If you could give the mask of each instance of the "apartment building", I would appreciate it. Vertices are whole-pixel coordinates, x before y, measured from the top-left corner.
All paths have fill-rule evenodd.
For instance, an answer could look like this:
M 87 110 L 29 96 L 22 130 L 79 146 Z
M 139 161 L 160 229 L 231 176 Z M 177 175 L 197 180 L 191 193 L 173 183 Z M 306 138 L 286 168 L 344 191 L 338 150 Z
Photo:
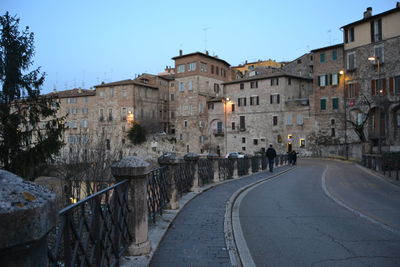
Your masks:
M 248 73 L 255 70 L 257 68 L 263 68 L 267 67 L 274 68 L 280 68 L 284 65 L 283 64 L 274 60 L 268 59 L 270 60 L 260 60 L 253 62 L 247 62 L 247 59 L 244 64 L 241 64 L 237 66 L 232 66 L 232 69 L 236 75 L 237 78 L 241 78 L 245 76 Z
M 348 118 L 357 124 L 361 124 L 367 114 L 369 115 L 364 132 L 367 141 L 371 142 L 374 147 L 374 151 L 400 150 L 400 44 L 400 6 L 398 2 L 395 8 L 379 14 L 373 15 L 372 8 L 368 8 L 363 14 L 363 18 L 342 27 L 344 34 L 345 70 L 346 80 L 346 105 Z M 357 137 L 350 128 L 348 134 Z
M 208 141 L 210 130 L 210 126 L 208 123 L 208 110 L 206 106 L 207 101 L 212 97 L 218 97 L 223 95 L 222 83 L 229 81 L 231 78 L 230 64 L 223 60 L 217 57 L 208 55 L 208 53 L 194 52 L 196 53 L 184 54 L 180 51 L 179 56 L 172 58 L 175 62 L 175 75 L 174 86 L 170 88 L 171 129 L 177 138 L 176 151 L 182 153 L 192 152 L 201 153 L 208 151 Z
M 226 152 L 235 151 L 240 151 L 251 154 L 260 151 L 264 151 L 271 142 L 280 154 L 295 149 L 303 154 L 309 154 L 307 142 L 307 138 L 313 129 L 313 120 L 310 105 L 309 98 L 312 92 L 312 79 L 308 77 L 304 77 L 285 72 L 286 71 L 275 69 L 270 69 L 265 73 L 224 83 L 226 102 L 222 102 L 227 128 L 226 141 L 227 147 Z
M 346 119 L 345 115 L 346 111 L 344 103 L 344 85 L 345 81 L 344 70 L 343 43 L 325 47 L 312 50 L 314 60 L 313 65 L 313 98 L 316 133 L 318 137 L 316 141 L 318 145 L 325 145 L 342 144 L 347 143 L 345 132 L 346 126 Z

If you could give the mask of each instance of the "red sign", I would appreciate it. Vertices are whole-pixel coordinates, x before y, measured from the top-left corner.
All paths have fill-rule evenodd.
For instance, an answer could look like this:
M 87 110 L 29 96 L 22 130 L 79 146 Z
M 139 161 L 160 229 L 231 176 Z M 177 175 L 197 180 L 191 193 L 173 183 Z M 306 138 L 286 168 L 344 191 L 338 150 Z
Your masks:
M 349 101 L 349 106 L 352 107 L 355 105 L 355 101 L 356 100 L 352 99 L 350 100 Z

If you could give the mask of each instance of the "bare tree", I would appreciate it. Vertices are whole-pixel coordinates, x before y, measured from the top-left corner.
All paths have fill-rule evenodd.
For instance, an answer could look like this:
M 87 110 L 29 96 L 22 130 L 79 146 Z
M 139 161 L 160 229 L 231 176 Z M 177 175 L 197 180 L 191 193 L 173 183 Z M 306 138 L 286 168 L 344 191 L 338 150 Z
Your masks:
M 355 116 L 351 116 L 351 113 L 348 120 L 347 118 L 347 122 L 351 123 L 352 128 L 359 138 L 361 142 L 366 142 L 367 140 L 366 136 L 365 135 L 365 126 L 370 117 L 372 108 L 371 107 L 371 101 L 363 94 L 362 93 L 362 97 L 357 104 L 359 108 L 352 110 L 355 111 Z

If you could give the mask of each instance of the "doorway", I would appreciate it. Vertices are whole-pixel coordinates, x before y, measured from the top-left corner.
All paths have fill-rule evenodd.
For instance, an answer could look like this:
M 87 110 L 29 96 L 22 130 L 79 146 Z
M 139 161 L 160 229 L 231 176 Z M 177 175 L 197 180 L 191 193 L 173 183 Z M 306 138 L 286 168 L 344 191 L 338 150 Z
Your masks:
M 292 144 L 290 141 L 287 145 L 287 151 L 289 154 L 292 150 Z

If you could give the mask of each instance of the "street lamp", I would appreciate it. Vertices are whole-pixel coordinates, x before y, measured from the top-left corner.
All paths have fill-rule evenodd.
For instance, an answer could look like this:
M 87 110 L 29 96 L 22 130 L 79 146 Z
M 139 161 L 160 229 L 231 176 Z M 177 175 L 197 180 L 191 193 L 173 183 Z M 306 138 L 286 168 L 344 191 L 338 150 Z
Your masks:
M 347 134 L 347 106 L 346 91 L 345 93 L 346 88 L 346 81 L 345 72 L 343 69 L 339 71 L 339 73 L 343 78 L 343 93 L 344 111 L 344 132 L 345 144 L 346 160 L 348 160 L 348 151 Z
M 227 144 L 227 101 L 228 103 L 230 101 L 229 97 L 225 97 L 221 99 L 223 100 L 222 101 L 224 105 L 224 116 L 225 138 L 225 154 L 228 153 Z
M 368 60 L 372 62 L 377 62 L 378 81 L 376 85 L 378 87 L 379 84 L 379 89 L 378 93 L 379 101 L 380 99 L 383 93 L 383 85 L 381 84 L 380 75 L 380 58 L 377 56 L 372 56 L 368 57 Z M 379 108 L 378 117 L 378 129 L 379 127 L 378 134 L 378 151 L 380 155 L 382 151 L 381 137 L 382 133 L 381 128 L 382 124 L 381 120 L 382 115 L 381 106 L 381 100 L 379 103 L 378 110 Z

